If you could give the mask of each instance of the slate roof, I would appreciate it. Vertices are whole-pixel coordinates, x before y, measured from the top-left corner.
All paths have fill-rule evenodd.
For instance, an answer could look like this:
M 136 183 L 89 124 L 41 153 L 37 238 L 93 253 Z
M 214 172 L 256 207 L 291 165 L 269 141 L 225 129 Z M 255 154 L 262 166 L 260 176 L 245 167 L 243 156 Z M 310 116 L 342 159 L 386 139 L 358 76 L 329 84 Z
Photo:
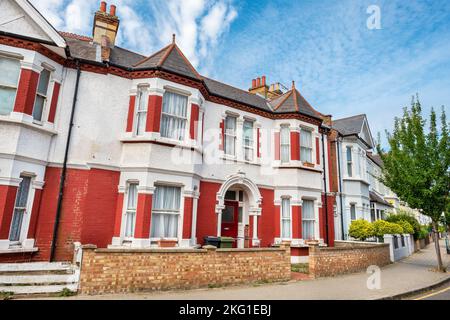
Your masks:
M 380 156 L 381 155 L 375 154 L 368 152 L 367 154 L 368 158 L 369 158 L 376 164 L 380 167 L 383 167 L 384 165 L 384 164 Z
M 363 114 L 359 115 L 353 116 L 352 117 L 335 120 L 333 122 L 332 127 L 345 136 L 357 135 L 361 132 L 366 116 Z
M 321 114 L 317 112 L 295 88 L 278 98 L 269 102 L 262 97 L 249 92 L 200 75 L 190 63 L 178 47 L 175 42 L 147 57 L 136 53 L 116 46 L 111 49 L 110 63 L 128 69 L 141 70 L 155 68 L 157 67 L 185 76 L 203 81 L 211 94 L 245 104 L 264 111 L 276 113 L 300 113 L 318 119 L 322 119 Z M 92 38 L 64 32 L 59 32 L 65 39 L 69 48 L 72 57 L 90 61 L 96 62 L 97 50 Z
M 390 207 L 393 207 L 393 205 L 374 192 L 372 191 L 369 192 L 370 197 L 370 201 L 373 202 L 379 203 Z

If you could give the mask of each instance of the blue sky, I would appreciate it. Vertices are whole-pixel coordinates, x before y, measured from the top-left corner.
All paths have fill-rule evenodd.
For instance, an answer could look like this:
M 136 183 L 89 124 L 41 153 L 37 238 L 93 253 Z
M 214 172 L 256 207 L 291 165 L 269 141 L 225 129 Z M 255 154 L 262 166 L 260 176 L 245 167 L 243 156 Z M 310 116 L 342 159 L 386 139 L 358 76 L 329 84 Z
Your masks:
M 337 118 L 366 113 L 374 135 L 392 127 L 393 117 L 401 115 L 403 106 L 409 105 L 412 95 L 419 92 L 426 114 L 432 107 L 439 108 L 444 104 L 449 112 L 450 97 L 450 1 L 418 0 L 414 1 L 398 0 L 379 1 L 373 0 L 322 0 L 296 0 L 254 1 L 220 0 L 169 0 L 165 1 L 118 0 L 109 2 L 117 4 L 121 22 L 120 45 L 148 55 L 170 42 L 172 33 L 176 33 L 179 46 L 201 73 L 247 90 L 252 79 L 266 74 L 269 82 L 279 82 L 289 85 L 293 79 L 303 95 L 320 112 L 330 114 Z M 92 13 L 98 8 L 99 0 L 31 0 L 58 29 L 89 35 L 91 31 Z M 366 23 L 369 16 L 366 11 L 370 5 L 377 5 L 381 10 L 381 30 L 369 30 Z

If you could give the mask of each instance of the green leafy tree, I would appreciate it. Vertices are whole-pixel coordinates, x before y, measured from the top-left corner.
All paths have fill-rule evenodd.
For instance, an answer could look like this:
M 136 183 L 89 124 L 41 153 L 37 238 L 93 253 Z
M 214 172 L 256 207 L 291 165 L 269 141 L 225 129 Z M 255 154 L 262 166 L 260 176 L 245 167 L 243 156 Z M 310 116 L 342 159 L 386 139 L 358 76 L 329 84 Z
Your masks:
M 414 234 L 414 229 L 409 222 L 402 220 L 399 221 L 395 223 L 401 226 L 404 234 Z
M 351 223 L 349 230 L 349 235 L 354 238 L 362 241 L 366 240 L 366 239 L 374 236 L 374 232 L 373 227 L 371 223 L 365 220 L 356 220 Z
M 422 116 L 422 109 L 418 97 L 413 99 L 411 109 L 405 108 L 402 118 L 396 118 L 393 133 L 386 132 L 390 150 L 385 153 L 378 144 L 378 151 L 384 163 L 382 182 L 411 206 L 420 210 L 424 214 L 431 217 L 435 239 L 439 239 L 437 232 L 442 213 L 448 208 L 450 183 L 450 146 L 448 126 L 444 109 L 442 107 L 441 124 L 439 129 L 437 123 L 437 116 L 434 110 L 431 111 L 428 133 L 426 130 L 426 122 Z M 435 241 L 438 269 L 444 271 L 439 245 L 439 241 Z
M 390 214 L 386 219 L 386 221 L 394 223 L 396 223 L 400 221 L 405 221 L 409 223 L 413 228 L 414 230 L 413 234 L 415 239 L 419 239 L 421 230 L 421 226 L 418 220 L 412 215 L 404 211 L 400 211 L 399 213 L 395 214 Z

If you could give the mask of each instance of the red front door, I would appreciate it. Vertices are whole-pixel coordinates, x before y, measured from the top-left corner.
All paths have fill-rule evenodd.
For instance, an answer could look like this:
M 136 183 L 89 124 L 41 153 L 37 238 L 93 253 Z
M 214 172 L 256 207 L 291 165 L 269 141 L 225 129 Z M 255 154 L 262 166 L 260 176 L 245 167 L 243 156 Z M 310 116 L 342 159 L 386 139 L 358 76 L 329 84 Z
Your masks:
M 235 201 L 225 201 L 225 208 L 222 213 L 222 228 L 221 233 L 223 237 L 231 237 L 236 239 L 238 235 L 239 203 Z

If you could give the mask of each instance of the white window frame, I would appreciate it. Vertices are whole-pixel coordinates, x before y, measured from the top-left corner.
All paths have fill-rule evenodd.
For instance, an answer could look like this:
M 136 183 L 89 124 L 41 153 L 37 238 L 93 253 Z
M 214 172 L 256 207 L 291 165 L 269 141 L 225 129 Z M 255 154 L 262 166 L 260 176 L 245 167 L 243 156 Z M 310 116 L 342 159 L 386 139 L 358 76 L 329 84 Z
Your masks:
M 28 225 L 28 221 L 32 211 L 32 203 L 31 199 L 34 198 L 33 185 L 34 181 L 34 177 L 23 173 L 20 177 L 22 179 L 21 184 L 24 178 L 30 179 L 30 183 L 28 187 L 27 196 L 25 203 L 25 207 L 17 207 L 17 202 L 19 195 L 20 184 L 15 199 L 13 213 L 11 217 L 11 222 L 8 239 L 11 245 L 20 245 L 25 239 L 24 235 L 27 234 L 28 230 L 24 230 L 26 225 Z M 11 240 L 11 234 L 13 226 L 13 223 L 16 212 L 14 212 L 18 209 L 23 210 L 23 214 L 20 226 L 19 233 L 19 240 Z
M 53 76 L 53 71 L 48 68 L 43 67 L 43 68 L 39 75 L 38 83 L 35 97 L 35 101 L 34 101 L 32 114 L 34 122 L 41 123 L 44 121 L 44 116 L 46 112 L 50 90 L 50 86 Z M 47 89 L 45 93 L 46 94 L 39 92 L 39 86 L 43 72 L 48 72 L 49 76 L 47 85 Z M 38 97 L 42 98 L 43 100 L 41 115 L 40 119 L 36 119 L 34 113 L 35 113 L 36 105 L 37 100 L 38 102 Z
M 292 215 L 292 204 L 291 197 L 285 196 L 281 198 L 280 213 L 280 238 L 283 240 L 291 240 L 293 237 Z M 289 217 L 287 218 L 283 217 L 283 203 L 284 201 L 288 201 L 289 209 Z M 285 221 L 289 221 L 289 237 L 284 237 L 283 230 L 283 222 Z
M 246 119 L 244 119 L 243 128 L 243 144 L 244 156 L 244 160 L 249 162 L 253 162 L 255 158 L 255 125 L 254 121 Z M 251 124 L 251 128 L 252 138 L 249 145 L 246 145 L 245 132 L 245 127 L 246 123 L 250 123 Z M 247 156 L 247 149 L 248 151 L 249 159 Z
M 2 55 L 0 53 L 0 59 L 11 60 L 18 61 L 19 63 L 19 74 L 16 85 L 14 86 L 9 85 L 0 83 L 0 87 L 2 87 L 8 90 L 15 90 L 14 101 L 12 107 L 11 112 L 15 110 L 14 109 L 15 102 L 17 98 L 17 92 L 19 85 L 21 74 L 21 70 L 20 63 L 22 60 L 21 58 L 8 56 Z
M 126 193 L 124 199 L 125 199 L 124 208 L 124 218 L 123 223 L 124 227 L 123 232 L 123 236 L 125 241 L 132 241 L 134 238 L 136 226 L 136 221 L 137 211 L 139 196 L 139 190 L 138 192 L 139 183 L 135 181 L 131 181 L 127 183 Z M 136 188 L 136 208 L 129 208 L 129 204 L 130 190 L 131 186 L 135 186 Z M 134 226 L 133 231 L 131 236 L 127 235 L 127 231 L 128 227 L 127 223 L 128 221 L 128 215 L 130 214 L 134 214 Z
M 135 136 L 142 136 L 145 134 L 146 130 L 147 120 L 148 108 L 149 86 L 147 85 L 138 85 L 137 89 L 135 105 L 134 126 L 133 132 Z M 143 117 L 144 127 L 144 132 L 140 132 L 139 129 L 139 120 L 142 116 Z M 144 99 L 143 102 L 143 109 L 140 109 L 142 99 Z
M 300 161 L 304 163 L 313 163 L 314 146 L 313 141 L 313 131 L 302 127 L 300 131 Z M 302 143 L 302 139 L 303 133 L 307 133 L 311 135 L 310 144 L 310 146 L 303 146 Z M 305 149 L 310 151 L 310 159 L 306 160 L 303 160 L 302 157 L 302 150 L 304 150 Z
M 316 204 L 315 200 L 305 199 L 303 199 L 302 202 L 302 236 L 303 240 L 315 240 L 317 236 L 316 235 Z M 313 232 L 312 237 L 311 239 L 306 239 L 304 235 L 304 228 L 303 223 L 305 222 L 312 223 L 312 228 Z M 312 202 L 313 217 L 311 218 L 305 218 L 304 211 L 304 203 L 307 202 Z
M 167 209 L 157 209 L 153 208 L 153 204 L 152 203 L 151 214 L 150 238 L 152 242 L 160 240 L 173 240 L 179 241 L 181 234 L 182 236 L 183 219 L 184 207 L 183 209 L 184 203 L 183 189 L 181 186 L 166 184 L 156 184 L 154 193 L 153 197 L 155 197 L 158 187 L 171 187 L 179 189 L 180 195 L 180 205 L 178 210 L 174 209 L 173 210 Z M 168 238 L 152 237 L 153 221 L 154 223 L 153 214 L 168 215 L 174 215 L 178 216 L 177 227 L 177 237 Z M 155 203 L 155 199 L 153 198 L 153 203 Z
M 161 135 L 162 138 L 167 139 L 183 142 L 186 141 L 186 136 L 187 138 L 188 134 L 187 130 L 190 128 L 189 123 L 189 109 L 190 103 L 189 96 L 185 94 L 171 90 L 166 90 L 163 96 L 161 115 L 160 124 L 161 127 L 160 132 L 162 132 L 162 124 L 163 124 L 162 120 L 164 116 L 166 117 L 173 118 L 184 121 L 185 124 L 181 139 L 179 138 L 166 137 Z M 177 95 L 186 98 L 186 116 L 184 117 L 177 115 L 165 112 L 164 111 L 164 105 L 165 93 L 169 93 Z
M 228 115 L 225 117 L 224 124 L 224 154 L 227 156 L 236 157 L 237 153 L 237 123 L 238 117 L 233 115 Z M 233 151 L 234 149 L 234 153 L 228 153 L 229 149 L 229 147 L 227 141 L 227 137 L 230 137 L 233 142 L 234 146 Z M 232 129 L 227 129 L 227 120 L 230 119 L 234 119 L 235 127 L 233 133 Z
M 346 149 L 346 157 L 347 169 L 347 173 L 348 177 L 352 177 L 354 176 L 353 163 L 353 147 L 349 146 L 347 146 Z M 348 159 L 349 151 L 350 149 L 350 153 L 351 159 Z
M 351 203 L 350 206 L 350 221 L 356 221 L 358 219 L 357 214 L 357 208 L 355 203 Z M 352 210 L 354 207 L 354 220 L 352 214 L 353 213 Z
M 290 163 L 291 159 L 291 139 L 290 126 L 288 125 L 282 125 L 280 128 L 280 160 L 282 164 L 285 164 Z M 283 134 L 283 130 L 286 130 L 288 134 L 288 143 L 283 143 L 283 139 L 282 138 Z M 288 150 L 288 159 L 284 159 L 283 156 L 283 147 L 287 148 Z

